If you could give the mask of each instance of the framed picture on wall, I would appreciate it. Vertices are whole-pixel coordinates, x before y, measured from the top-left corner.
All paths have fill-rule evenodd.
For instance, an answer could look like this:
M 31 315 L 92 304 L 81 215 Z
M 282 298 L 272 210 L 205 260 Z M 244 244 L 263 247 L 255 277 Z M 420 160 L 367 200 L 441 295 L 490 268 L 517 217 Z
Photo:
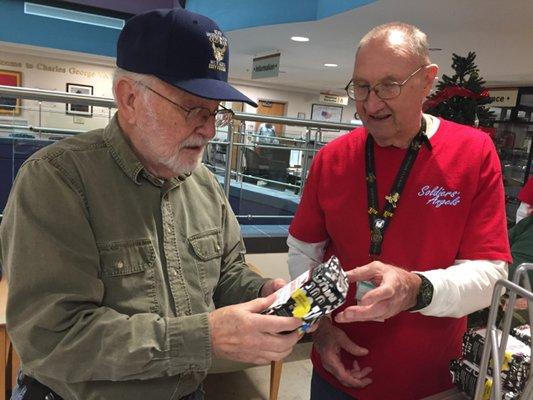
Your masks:
M 317 104 L 312 104 L 311 115 L 311 120 L 327 122 L 340 123 L 342 119 L 342 115 L 343 107 L 341 106 L 336 106 Z
M 20 115 L 21 111 L 21 100 L 19 99 L 4 97 L 0 97 L 0 115 Z M 0 85 L 11 86 L 21 86 L 22 77 L 22 73 L 18 71 L 0 70 Z
M 92 106 L 81 104 L 74 104 L 66 103 L 66 113 L 72 115 L 78 115 L 92 117 Z M 84 95 L 93 95 L 93 86 L 79 84 L 67 83 L 66 88 L 67 93 L 81 94 Z

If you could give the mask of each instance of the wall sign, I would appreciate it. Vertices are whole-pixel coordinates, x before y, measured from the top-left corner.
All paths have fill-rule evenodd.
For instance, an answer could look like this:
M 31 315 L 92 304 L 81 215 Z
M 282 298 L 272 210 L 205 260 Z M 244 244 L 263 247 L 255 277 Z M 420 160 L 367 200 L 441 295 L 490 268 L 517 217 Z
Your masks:
M 492 107 L 515 107 L 517 103 L 518 89 L 489 89 L 489 93 L 491 101 L 487 106 Z
M 324 103 L 346 105 L 348 104 L 348 97 L 346 96 L 340 96 L 328 94 L 321 93 L 319 98 L 319 102 Z
M 277 54 L 273 54 L 261 57 L 255 58 L 253 60 L 252 75 L 252 79 L 256 79 L 273 77 L 277 77 L 279 72 L 280 57 L 280 53 L 275 53 Z

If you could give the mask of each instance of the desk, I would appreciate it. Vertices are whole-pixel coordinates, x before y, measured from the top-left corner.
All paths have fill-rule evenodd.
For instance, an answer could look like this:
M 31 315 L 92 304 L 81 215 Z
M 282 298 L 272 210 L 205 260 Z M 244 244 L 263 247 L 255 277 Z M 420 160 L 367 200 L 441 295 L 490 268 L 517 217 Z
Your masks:
M 7 281 L 3 278 L 0 282 L 0 358 L 3 362 L 0 362 L 0 400 L 5 400 L 7 391 L 9 391 L 15 387 L 17 374 L 20 365 L 20 361 L 15 351 L 14 350 L 6 331 L 6 315 L 7 293 Z

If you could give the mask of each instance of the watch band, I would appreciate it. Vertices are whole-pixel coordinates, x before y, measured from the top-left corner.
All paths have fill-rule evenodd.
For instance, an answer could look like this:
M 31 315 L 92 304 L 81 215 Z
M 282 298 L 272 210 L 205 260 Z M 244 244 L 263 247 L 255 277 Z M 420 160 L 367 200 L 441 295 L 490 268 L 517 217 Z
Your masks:
M 416 311 L 422 309 L 426 307 L 431 303 L 433 296 L 434 288 L 431 282 L 423 275 L 416 273 L 421 278 L 421 282 L 419 290 L 417 297 L 415 306 L 408 310 L 410 311 Z

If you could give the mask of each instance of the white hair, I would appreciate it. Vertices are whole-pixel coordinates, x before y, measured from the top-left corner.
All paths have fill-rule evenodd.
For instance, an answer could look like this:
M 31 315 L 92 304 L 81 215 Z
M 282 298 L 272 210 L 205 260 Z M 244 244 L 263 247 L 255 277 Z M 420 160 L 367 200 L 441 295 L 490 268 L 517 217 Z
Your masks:
M 402 44 L 405 50 L 421 58 L 421 60 L 426 64 L 430 64 L 428 39 L 427 41 L 427 35 L 416 26 L 401 22 L 391 22 L 374 27 L 364 36 L 359 43 L 357 51 L 374 39 L 381 39 L 386 38 L 387 40 L 396 42 L 395 37 L 401 36 L 403 40 Z
M 119 67 L 116 67 L 113 73 L 113 77 L 112 84 L 114 99 L 117 100 L 116 91 L 116 86 L 120 79 L 127 78 L 135 82 L 136 82 L 136 86 L 140 88 L 144 96 L 145 101 L 146 99 L 146 95 L 148 91 L 142 85 L 138 85 L 139 82 L 146 83 L 150 82 L 152 80 L 156 78 L 152 75 L 136 73 L 123 69 Z

